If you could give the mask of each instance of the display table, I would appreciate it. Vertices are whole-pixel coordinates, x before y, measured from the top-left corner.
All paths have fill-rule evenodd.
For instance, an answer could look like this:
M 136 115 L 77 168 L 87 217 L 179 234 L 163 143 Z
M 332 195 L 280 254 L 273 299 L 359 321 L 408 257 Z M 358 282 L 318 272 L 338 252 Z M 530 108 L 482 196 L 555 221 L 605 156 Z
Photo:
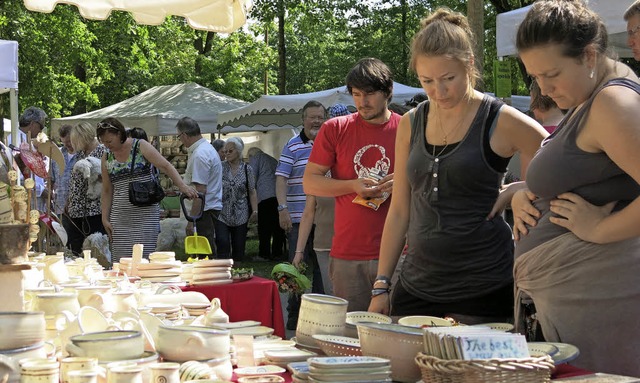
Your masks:
M 286 337 L 280 297 L 276 283 L 272 280 L 255 276 L 247 281 L 235 281 L 231 284 L 190 286 L 180 287 L 184 291 L 195 291 L 203 293 L 208 299 L 219 298 L 221 302 L 221 309 L 228 314 L 231 322 L 236 322 L 246 320 L 260 321 L 263 326 L 274 328 L 274 334 L 283 338 Z

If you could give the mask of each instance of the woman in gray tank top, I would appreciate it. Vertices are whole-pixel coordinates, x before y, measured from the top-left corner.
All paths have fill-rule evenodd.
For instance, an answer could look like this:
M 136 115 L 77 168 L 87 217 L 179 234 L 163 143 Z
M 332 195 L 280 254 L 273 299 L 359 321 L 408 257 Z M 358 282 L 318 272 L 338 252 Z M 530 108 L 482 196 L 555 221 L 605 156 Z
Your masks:
M 557 129 L 545 142 L 530 164 L 526 183 L 529 189 L 516 193 L 512 202 L 517 240 L 514 273 L 517 298 L 527 295 L 533 300 L 544 337 L 548 341 L 574 344 L 581 350 L 575 365 L 595 371 L 640 377 L 640 285 L 637 280 L 640 273 L 640 158 L 640 87 L 638 79 L 628 67 L 607 57 L 607 31 L 600 18 L 580 1 L 536 1 L 518 29 L 517 47 L 528 72 L 541 88 L 542 93 L 552 97 L 559 107 L 570 110 Z
M 499 212 L 507 199 L 498 199 L 501 183 L 510 157 L 519 151 L 523 163 L 527 165 L 547 133 L 534 120 L 495 99 L 473 89 L 478 74 L 474 66 L 471 33 L 467 20 L 462 14 L 442 8 L 423 21 L 423 27 L 413 38 L 411 63 L 429 99 L 404 116 L 399 125 L 396 142 L 396 163 L 392 201 L 383 232 L 378 268 L 378 277 L 374 284 L 369 310 L 398 316 L 413 315 L 448 316 L 467 324 L 513 320 L 513 242 L 510 228 Z M 391 298 L 388 293 L 390 279 L 406 241 L 407 253 Z

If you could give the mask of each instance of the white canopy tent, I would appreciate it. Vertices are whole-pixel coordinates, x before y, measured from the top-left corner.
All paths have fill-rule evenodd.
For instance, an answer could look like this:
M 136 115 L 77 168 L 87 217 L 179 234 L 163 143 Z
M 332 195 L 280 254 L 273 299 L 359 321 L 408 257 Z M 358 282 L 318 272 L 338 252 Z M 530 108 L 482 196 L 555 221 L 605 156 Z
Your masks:
M 10 106 L 11 128 L 12 136 L 17 136 L 18 124 L 18 98 L 17 94 L 18 86 L 18 43 L 15 41 L 0 40 L 0 94 L 8 92 L 10 93 Z M 5 130 L 7 125 L 5 123 Z
M 173 135 L 176 131 L 175 126 L 179 119 L 186 116 L 193 118 L 197 121 L 203 133 L 212 133 L 217 132 L 217 116 L 219 112 L 238 108 L 248 104 L 246 102 L 218 93 L 195 83 L 184 83 L 175 85 L 157 86 L 126 100 L 98 110 L 74 116 L 52 119 L 52 131 L 56 132 L 62 124 L 76 124 L 82 122 L 87 122 L 93 125 L 108 117 L 115 117 L 128 127 L 141 127 L 150 135 Z
M 245 24 L 247 14 L 252 5 L 252 0 L 23 0 L 26 8 L 33 11 L 51 13 L 57 4 L 69 4 L 77 6 L 81 15 L 86 19 L 105 20 L 113 10 L 129 11 L 138 24 L 158 25 L 162 23 L 166 17 L 172 15 L 184 17 L 188 24 L 195 29 L 224 33 L 231 33 Z
M 621 57 L 633 57 L 631 51 L 627 46 L 626 42 L 627 38 L 626 27 L 626 23 L 623 19 L 624 12 L 633 2 L 633 0 L 589 0 L 588 3 L 590 8 L 600 15 L 606 25 L 609 36 L 609 44 L 617 53 Z M 515 43 L 517 29 L 531 6 L 527 6 L 513 11 L 502 13 L 497 15 L 496 26 L 496 40 L 497 56 L 501 57 L 506 56 L 512 56 L 517 54 Z
M 225 112 L 221 112 L 218 116 L 218 121 L 221 133 L 232 133 L 253 131 L 262 132 L 274 130 L 300 128 L 302 124 L 301 111 L 304 105 L 311 100 L 319 101 L 327 108 L 337 103 L 353 106 L 353 99 L 347 90 L 346 85 L 326 90 L 301 94 L 281 95 L 264 95 L 254 102 L 243 107 Z M 403 104 L 419 93 L 424 93 L 423 89 L 409 86 L 394 82 L 392 102 Z

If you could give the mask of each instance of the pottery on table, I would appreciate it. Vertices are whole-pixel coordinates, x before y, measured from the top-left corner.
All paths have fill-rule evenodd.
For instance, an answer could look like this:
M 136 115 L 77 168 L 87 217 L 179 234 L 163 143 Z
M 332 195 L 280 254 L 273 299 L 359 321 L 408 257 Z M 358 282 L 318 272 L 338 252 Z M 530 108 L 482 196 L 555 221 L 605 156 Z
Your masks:
M 348 302 L 347 300 L 333 296 L 321 294 L 302 294 L 301 303 L 296 332 L 296 339 L 299 344 L 313 347 L 317 347 L 315 340 L 312 336 L 315 334 L 336 335 L 344 335 Z
M 96 332 L 72 336 L 69 343 L 65 347 L 71 356 L 82 356 L 98 358 L 99 361 L 108 361 L 125 360 L 139 358 L 144 354 L 144 340 L 140 331 L 127 331 L 120 330 L 116 331 Z
M 15 349 L 36 344 L 44 340 L 46 326 L 44 312 L 38 311 L 34 312 L 0 312 L 0 350 Z
M 158 335 L 156 347 L 161 356 L 168 361 L 179 362 L 183 362 L 191 360 L 208 360 L 228 356 L 230 348 L 230 332 L 226 330 L 215 329 L 207 327 L 197 326 L 173 326 L 161 325 L 158 330 Z

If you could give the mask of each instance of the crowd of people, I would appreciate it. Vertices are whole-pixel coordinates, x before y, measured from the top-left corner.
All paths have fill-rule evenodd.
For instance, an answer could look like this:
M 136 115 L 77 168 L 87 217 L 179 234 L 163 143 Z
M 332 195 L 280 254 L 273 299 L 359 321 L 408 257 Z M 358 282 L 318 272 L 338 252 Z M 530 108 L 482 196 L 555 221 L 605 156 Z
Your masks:
M 640 250 L 640 133 L 640 81 L 633 71 L 610 55 L 605 25 L 581 0 L 537 0 L 518 28 L 516 42 L 519 55 L 531 79 L 531 117 L 475 89 L 478 77 L 473 50 L 474 37 L 465 15 L 441 7 L 425 18 L 412 40 L 410 63 L 425 93 L 404 106 L 392 105 L 393 84 L 391 70 L 377 58 L 361 58 L 346 75 L 346 85 L 356 108 L 310 101 L 302 108 L 302 131 L 286 143 L 278 160 L 253 146 L 245 155 L 245 144 L 239 137 L 207 142 L 196 121 L 186 116 L 176 124 L 176 137 L 189 151 L 184 177 L 148 142 L 144 131 L 126 129 L 115 117 L 92 125 L 63 126 L 59 132 L 66 163 L 65 172 L 56 172 L 55 208 L 69 234 L 69 248 L 78 253 L 88 232 L 103 232 L 111 238 L 112 262 L 130 255 L 133 243 L 144 243 L 145 256 L 154 250 L 159 228 L 159 204 L 143 207 L 130 204 L 127 185 L 134 180 L 149 181 L 157 170 L 167 175 L 190 201 L 190 213 L 204 212 L 197 222 L 198 233 L 215 245 L 214 256 L 244 261 L 248 222 L 258 223 L 260 257 L 267 259 L 285 259 L 297 266 L 304 262 L 313 268 L 312 292 L 331 294 L 349 300 L 349 311 L 367 310 L 396 316 L 423 315 L 450 317 L 462 323 L 514 322 L 517 330 L 530 336 L 532 323 L 540 329 L 534 339 L 574 344 L 581 350 L 576 365 L 596 371 L 640 376 L 639 296 Z M 81 160 L 99 159 L 102 188 L 99 198 L 89 198 L 91 183 L 73 170 Z M 640 59 L 640 0 L 636 1 L 627 9 L 628 41 L 636 59 Z M 36 134 L 44 127 L 45 112 L 29 107 L 20 120 L 21 135 Z M 296 329 L 301 296 L 289 296 L 287 329 Z M 519 155 L 521 179 L 505 182 L 506 169 L 513 155 Z M 513 222 L 505 220 L 504 209 L 512 210 Z M 195 229 L 190 221 L 184 233 L 191 235 Z

